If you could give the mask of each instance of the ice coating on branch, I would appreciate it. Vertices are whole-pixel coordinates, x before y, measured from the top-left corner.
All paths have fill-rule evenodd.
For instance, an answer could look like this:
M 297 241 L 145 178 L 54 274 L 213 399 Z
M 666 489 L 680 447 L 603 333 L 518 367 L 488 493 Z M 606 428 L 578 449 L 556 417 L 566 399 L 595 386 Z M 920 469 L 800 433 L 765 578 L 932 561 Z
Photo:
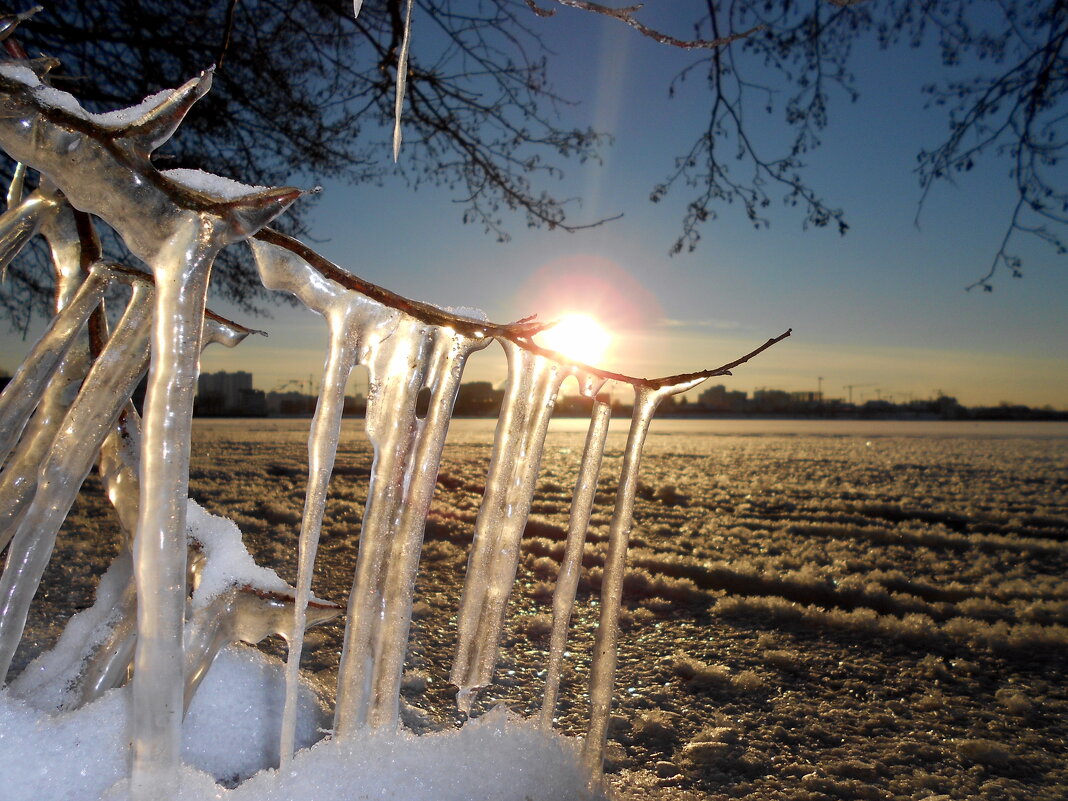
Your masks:
M 590 721 L 584 745 L 583 758 L 592 776 L 600 776 L 602 771 L 617 661 L 620 607 L 626 567 L 626 557 L 633 520 L 633 514 L 642 451 L 652 417 L 660 403 L 666 398 L 693 388 L 704 378 L 689 378 L 655 388 L 635 386 L 632 418 L 624 453 L 614 510 L 609 529 L 609 541 L 602 580 L 600 616 L 594 646 L 590 677 Z
M 85 324 L 90 314 L 99 304 L 111 278 L 110 272 L 104 266 L 93 269 L 72 301 L 55 316 L 46 330 L 0 396 L 0 464 L 4 461 L 14 447 L 26 423 L 42 396 L 49 381 Z
M 21 197 L 21 177 L 18 167 L 8 195 L 9 208 L 0 218 L 0 279 L 4 275 L 8 265 L 21 251 L 25 245 L 60 208 L 62 201 L 53 193 L 37 189 L 22 201 Z
M 18 160 L 31 165 L 49 177 L 76 208 L 99 216 L 120 233 L 130 250 L 155 267 L 156 256 L 174 236 L 182 236 L 188 212 L 207 212 L 214 220 L 211 226 L 215 248 L 242 239 L 260 228 L 284 210 L 301 193 L 293 188 L 272 189 L 233 197 L 189 189 L 162 175 L 152 164 L 148 155 L 175 131 L 191 106 L 211 87 L 210 70 L 171 93 L 154 96 L 144 104 L 102 116 L 86 113 L 72 96 L 42 85 L 25 66 L 0 66 L 0 92 L 4 113 L 0 118 L 0 145 Z
M 229 589 L 217 595 L 207 605 L 194 609 L 186 627 L 184 641 L 185 671 L 185 708 L 188 708 L 200 684 L 223 648 L 234 641 L 254 645 L 270 635 L 277 635 L 288 641 L 292 638 L 294 617 L 293 612 L 294 597 L 289 588 L 279 592 L 266 591 L 246 584 L 235 584 Z M 341 607 L 335 604 L 316 600 L 307 606 L 304 625 L 312 626 L 328 621 L 341 613 Z
M 38 403 L 36 412 L 22 431 L 22 436 L 0 475 L 0 547 L 8 542 L 21 513 L 36 489 L 38 469 L 89 368 L 87 338 L 82 333 L 68 348 Z M 56 312 L 64 310 L 74 299 L 85 278 L 81 261 L 82 249 L 72 209 L 65 202 L 55 213 L 42 222 L 41 230 L 51 250 L 56 290 Z
M 19 24 L 29 18 L 43 10 L 43 6 L 37 5 L 25 11 L 15 14 L 4 14 L 0 19 L 0 41 L 5 40 L 13 33 Z
M 8 557 L 0 583 L 0 676 L 5 676 L 23 631 L 30 603 L 49 559 L 59 529 L 81 485 L 92 466 L 97 452 L 147 366 L 151 286 L 142 282 L 134 286 L 130 302 L 107 345 L 90 370 L 40 470 L 36 494 L 20 520 L 9 547 Z
M 508 358 L 509 378 L 497 427 L 483 502 L 478 513 L 459 612 L 457 653 L 449 680 L 458 687 L 457 701 L 461 710 L 469 711 L 473 700 L 473 692 L 491 682 L 509 593 L 515 578 L 519 555 L 519 548 L 536 482 L 545 435 L 560 384 L 567 373 L 559 363 L 524 349 L 509 339 L 502 342 Z
M 565 551 L 557 576 L 552 605 L 552 626 L 545 688 L 540 723 L 543 728 L 550 728 L 556 708 L 564 650 L 578 583 L 586 534 L 596 492 L 600 468 L 611 417 L 611 406 L 607 403 L 599 400 L 594 403 L 571 506 Z
M 102 113 L 92 113 L 85 110 L 73 95 L 42 83 L 37 74 L 30 68 L 9 62 L 0 64 L 0 74 L 22 84 L 33 93 L 42 105 L 61 110 L 72 116 L 106 129 L 116 130 L 129 126 L 133 123 L 158 116 L 157 111 L 167 102 L 172 102 L 176 96 L 180 98 L 191 84 L 198 83 L 202 80 L 196 79 L 185 86 L 175 89 L 161 91 L 148 96 L 137 105 Z
M 243 341 L 251 334 L 258 334 L 262 336 L 267 336 L 266 332 L 248 328 L 213 314 L 210 310 L 206 313 L 204 324 L 203 343 L 204 347 L 213 344 L 218 344 L 228 348 L 234 348 Z
M 397 331 L 370 354 L 366 429 L 375 451 L 353 591 L 350 596 L 347 627 L 339 681 L 335 729 L 339 737 L 351 736 L 360 726 L 396 726 L 398 719 L 398 700 L 411 615 L 412 597 L 425 525 L 448 425 L 468 355 L 488 344 L 488 340 L 469 338 L 453 330 L 425 324 L 406 315 L 398 324 Z M 429 408 L 423 420 L 417 417 L 417 399 L 423 386 L 430 389 Z

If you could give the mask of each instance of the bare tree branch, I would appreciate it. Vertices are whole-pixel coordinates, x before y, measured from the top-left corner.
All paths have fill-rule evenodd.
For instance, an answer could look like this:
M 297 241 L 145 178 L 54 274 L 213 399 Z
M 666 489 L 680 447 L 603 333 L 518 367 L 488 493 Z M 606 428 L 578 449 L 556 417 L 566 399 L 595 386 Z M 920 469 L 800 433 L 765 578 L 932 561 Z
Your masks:
M 711 40 L 683 40 L 650 28 L 635 18 L 633 14 L 643 8 L 642 4 L 620 8 L 614 8 L 586 0 L 554 0 L 557 4 L 614 18 L 633 28 L 643 35 L 660 43 L 682 49 L 716 49 L 745 38 L 764 29 L 764 25 L 756 25 L 744 31 L 717 37 Z M 543 17 L 551 17 L 555 15 L 555 10 L 540 7 L 532 0 L 525 0 L 528 7 L 537 15 Z

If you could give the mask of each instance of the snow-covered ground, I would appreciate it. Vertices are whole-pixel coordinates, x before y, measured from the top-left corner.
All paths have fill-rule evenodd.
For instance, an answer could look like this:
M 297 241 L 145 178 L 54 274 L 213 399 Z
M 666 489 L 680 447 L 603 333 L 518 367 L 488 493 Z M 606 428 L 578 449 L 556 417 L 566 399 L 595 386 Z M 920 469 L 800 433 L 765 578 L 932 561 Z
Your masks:
M 1068 426 L 658 421 L 646 449 L 628 578 L 616 716 L 610 729 L 609 770 L 618 795 L 628 799 L 1050 799 L 1068 798 Z M 493 421 L 456 421 L 445 454 L 426 536 L 405 685 L 409 724 L 422 731 L 451 728 L 460 721 L 447 679 L 455 638 L 455 614 L 471 530 L 484 485 Z M 208 510 L 235 519 L 257 560 L 294 580 L 296 540 L 306 477 L 306 421 L 201 421 L 195 427 L 191 495 Z M 474 707 L 477 716 L 501 702 L 527 715 L 539 706 L 553 581 L 559 563 L 584 422 L 563 420 L 550 431 L 497 679 Z M 92 475 L 62 534 L 15 669 L 56 638 L 70 614 L 91 604 L 94 582 L 117 548 L 117 527 Z M 321 597 L 343 601 L 351 585 L 371 453 L 354 420 L 346 424 L 325 522 L 314 591 Z M 590 535 L 558 723 L 564 733 L 582 734 L 586 713 L 584 694 L 604 545 L 625 433 L 622 420 L 609 439 Z M 309 632 L 304 666 L 327 685 L 336 671 L 342 628 L 338 622 Z

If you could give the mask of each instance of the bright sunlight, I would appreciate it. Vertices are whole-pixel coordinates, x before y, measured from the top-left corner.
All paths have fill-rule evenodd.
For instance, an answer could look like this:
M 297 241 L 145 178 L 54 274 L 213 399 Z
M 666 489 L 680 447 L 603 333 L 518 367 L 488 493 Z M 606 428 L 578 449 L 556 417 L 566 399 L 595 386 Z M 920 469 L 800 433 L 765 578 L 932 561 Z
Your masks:
M 586 314 L 573 313 L 563 315 L 554 326 L 539 334 L 537 340 L 542 346 L 557 352 L 570 360 L 596 366 L 610 344 L 611 336 L 605 328 L 592 317 Z

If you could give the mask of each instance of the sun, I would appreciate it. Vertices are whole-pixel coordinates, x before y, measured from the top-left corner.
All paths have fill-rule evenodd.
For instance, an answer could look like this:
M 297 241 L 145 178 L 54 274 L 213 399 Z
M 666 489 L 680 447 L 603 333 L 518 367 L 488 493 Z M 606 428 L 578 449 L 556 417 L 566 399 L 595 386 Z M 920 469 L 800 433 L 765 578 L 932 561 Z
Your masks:
M 588 314 L 570 313 L 561 316 L 554 326 L 537 335 L 538 342 L 544 347 L 558 352 L 569 360 L 595 366 L 605 353 L 611 341 L 611 335 L 600 323 Z

